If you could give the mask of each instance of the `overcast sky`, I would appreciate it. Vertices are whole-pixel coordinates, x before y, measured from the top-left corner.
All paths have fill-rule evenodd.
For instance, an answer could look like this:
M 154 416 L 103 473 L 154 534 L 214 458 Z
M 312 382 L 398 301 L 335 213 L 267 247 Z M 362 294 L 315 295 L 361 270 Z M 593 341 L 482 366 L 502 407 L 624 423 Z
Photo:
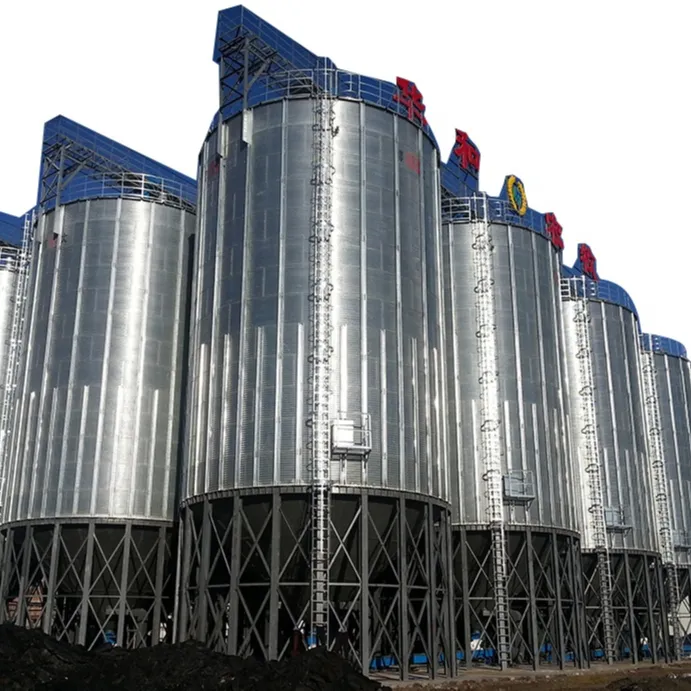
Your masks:
M 637 1 L 611 0 L 483 0 L 479 2 L 364 0 L 333 3 L 316 0 L 246 0 L 246 6 L 317 54 L 330 56 L 340 68 L 392 81 L 399 75 L 415 81 L 424 95 L 428 116 L 446 160 L 456 126 L 468 132 L 482 152 L 481 187 L 496 195 L 506 174 L 514 173 L 523 179 L 531 208 L 555 212 L 564 228 L 566 263 L 573 264 L 577 242 L 588 242 L 596 254 L 600 276 L 626 287 L 639 308 L 643 329 L 676 338 L 691 348 L 691 314 L 687 305 L 691 241 L 691 111 L 689 97 L 691 3 L 678 0 Z M 217 67 L 211 60 L 217 12 L 230 4 L 209 0 L 179 3 L 168 0 L 120 0 L 113 2 L 70 0 L 5 1 L 0 3 L 0 210 L 18 215 L 35 203 L 42 123 L 60 113 L 194 177 L 197 153 L 217 104 Z

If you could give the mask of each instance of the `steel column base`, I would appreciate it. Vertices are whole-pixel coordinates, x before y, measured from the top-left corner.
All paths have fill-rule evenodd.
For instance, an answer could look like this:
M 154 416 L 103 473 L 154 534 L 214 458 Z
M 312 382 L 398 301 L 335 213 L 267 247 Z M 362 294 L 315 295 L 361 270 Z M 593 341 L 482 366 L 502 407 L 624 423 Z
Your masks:
M 346 656 L 367 675 L 384 667 L 405 680 L 412 675 L 430 678 L 453 675 L 453 657 L 449 658 L 452 605 L 448 583 L 449 510 L 445 504 L 416 495 L 367 493 L 331 493 L 331 535 L 329 647 Z M 260 494 L 255 491 L 225 493 L 221 496 L 186 502 L 181 511 L 182 544 L 178 610 L 176 620 L 177 640 L 195 639 L 222 653 L 281 660 L 309 643 L 310 515 L 310 494 L 282 488 Z
M 60 639 L 91 648 L 107 642 L 130 648 L 152 645 L 172 638 L 172 590 L 174 583 L 171 556 L 173 533 L 171 523 L 104 522 L 79 519 L 53 522 L 26 522 L 4 525 L 1 530 L 4 546 L 0 572 L 0 623 L 7 621 L 30 628 L 38 628 Z
M 644 552 L 626 551 L 610 551 L 615 642 L 615 653 L 617 661 L 629 660 L 633 662 L 670 660 L 670 640 L 667 622 L 662 565 L 659 555 Z M 604 654 L 604 637 L 596 554 L 585 550 L 582 555 L 583 565 L 584 593 L 588 651 L 591 661 L 606 661 Z
M 510 664 L 514 667 L 529 666 L 535 669 L 545 665 L 586 667 L 582 612 L 582 591 L 580 583 L 580 542 L 578 536 L 572 533 L 541 528 L 506 527 L 507 589 L 509 598 L 511 654 Z M 490 530 L 479 527 L 453 526 L 453 563 L 456 623 L 455 628 L 458 659 L 468 668 L 474 663 L 498 665 L 496 637 L 496 611 L 493 587 Z

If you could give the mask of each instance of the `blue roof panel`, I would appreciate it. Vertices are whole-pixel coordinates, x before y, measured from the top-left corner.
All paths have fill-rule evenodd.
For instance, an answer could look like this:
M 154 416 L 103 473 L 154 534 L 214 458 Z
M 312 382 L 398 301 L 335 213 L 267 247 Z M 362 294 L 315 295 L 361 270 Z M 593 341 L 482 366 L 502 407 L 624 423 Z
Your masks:
M 577 268 L 562 265 L 562 275 L 567 278 L 583 278 L 588 298 L 610 303 L 623 307 L 633 313 L 638 319 L 639 317 L 634 301 L 625 289 L 613 282 L 601 279 L 597 281 L 587 277 Z
M 645 350 L 681 358 L 687 359 L 687 350 L 683 344 L 673 339 L 653 334 L 644 333 L 642 336 L 642 345 Z
M 398 99 L 401 91 L 395 83 L 337 69 L 331 58 L 316 55 L 243 6 L 235 6 L 219 12 L 213 57 L 220 67 L 221 118 L 226 120 L 240 113 L 244 107 L 253 107 L 279 99 L 308 95 L 310 89 L 327 90 L 335 97 L 359 100 L 397 113 L 419 124 L 436 145 L 436 139 L 422 112 L 411 117 L 410 100 Z M 251 45 L 252 56 L 249 60 L 248 85 L 244 84 L 245 45 Z M 213 119 L 211 129 L 217 125 L 218 118 Z M 421 95 L 417 91 L 416 96 L 422 101 Z
M 38 202 L 43 204 L 44 210 L 55 205 L 55 189 L 49 195 L 45 192 L 57 178 L 57 169 L 50 161 L 63 147 L 67 159 L 64 177 L 68 180 L 60 188 L 60 203 L 66 203 L 82 199 L 123 196 L 123 180 L 127 183 L 129 189 L 134 189 L 132 177 L 146 176 L 146 184 L 141 191 L 143 197 L 151 189 L 147 186 L 154 181 L 170 195 L 176 195 L 187 204 L 193 207 L 196 203 L 196 181 L 156 161 L 63 116 L 58 116 L 45 123 L 44 130 L 40 180 L 44 183 L 39 185 Z
M 5 244 L 18 247 L 21 245 L 23 233 L 23 218 L 0 212 L 0 244 Z

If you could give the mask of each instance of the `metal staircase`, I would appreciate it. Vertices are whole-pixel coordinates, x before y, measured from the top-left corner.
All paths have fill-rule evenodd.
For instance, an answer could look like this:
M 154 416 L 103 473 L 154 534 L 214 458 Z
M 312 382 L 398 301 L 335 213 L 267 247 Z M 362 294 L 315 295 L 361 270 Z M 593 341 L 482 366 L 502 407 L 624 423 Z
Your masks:
M 314 110 L 313 195 L 313 212 L 311 242 L 311 349 L 310 353 L 311 371 L 311 407 L 309 424 L 311 431 L 311 479 L 312 485 L 310 614 L 312 631 L 320 645 L 329 645 L 329 608 L 330 463 L 331 457 L 330 434 L 331 362 L 332 347 L 331 342 L 332 328 L 331 283 L 332 261 L 331 237 L 332 233 L 333 139 L 336 133 L 333 96 L 330 84 L 332 71 L 325 68 L 322 88 L 316 87 L 313 99 Z
M 4 508 L 2 504 L 4 495 L 7 476 L 9 449 L 9 439 L 14 410 L 15 394 L 20 365 L 23 328 L 24 324 L 27 292 L 32 250 L 32 237 L 35 220 L 35 210 L 26 214 L 24 219 L 22 244 L 17 255 L 15 293 L 10 335 L 10 339 L 5 372 L 4 389 L 0 412 L 0 521 L 2 521 Z
M 497 652 L 501 669 L 507 668 L 510 660 L 510 620 L 507 585 L 506 544 L 502 482 L 497 343 L 496 338 L 496 317 L 493 272 L 493 250 L 487 196 L 471 200 L 478 203 L 476 208 L 471 210 L 473 242 L 473 260 L 475 279 L 476 309 L 481 418 L 481 437 L 484 472 L 488 502 L 488 512 L 491 535 Z
M 642 350 L 642 367 L 645 410 L 648 434 L 648 450 L 652 473 L 653 489 L 661 551 L 667 574 L 666 583 L 668 609 L 673 631 L 673 650 L 675 659 L 680 659 L 682 651 L 682 627 L 679 618 L 680 597 L 678 577 L 676 568 L 671 515 L 669 503 L 668 485 L 659 401 L 655 370 L 654 355 L 652 351 Z
M 591 527 L 596 553 L 604 638 L 605 654 L 608 662 L 612 663 L 615 658 L 615 624 L 613 606 L 613 588 L 603 494 L 602 475 L 596 416 L 590 335 L 587 284 L 585 278 L 562 279 L 562 297 L 573 301 L 573 319 L 575 324 L 576 342 L 576 354 L 579 380 L 578 391 L 580 402 L 582 424 L 581 433 L 581 449 L 589 494 L 588 501 L 588 509 L 591 519 Z

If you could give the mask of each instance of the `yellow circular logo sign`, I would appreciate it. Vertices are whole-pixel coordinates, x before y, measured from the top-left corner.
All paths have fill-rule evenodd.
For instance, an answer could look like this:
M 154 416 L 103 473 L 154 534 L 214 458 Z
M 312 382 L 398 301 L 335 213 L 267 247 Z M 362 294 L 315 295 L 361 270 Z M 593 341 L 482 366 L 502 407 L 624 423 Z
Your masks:
M 523 216 L 527 212 L 528 206 L 527 199 L 524 186 L 521 180 L 514 175 L 510 175 L 507 181 L 507 191 L 509 200 L 513 209 L 519 216 Z

